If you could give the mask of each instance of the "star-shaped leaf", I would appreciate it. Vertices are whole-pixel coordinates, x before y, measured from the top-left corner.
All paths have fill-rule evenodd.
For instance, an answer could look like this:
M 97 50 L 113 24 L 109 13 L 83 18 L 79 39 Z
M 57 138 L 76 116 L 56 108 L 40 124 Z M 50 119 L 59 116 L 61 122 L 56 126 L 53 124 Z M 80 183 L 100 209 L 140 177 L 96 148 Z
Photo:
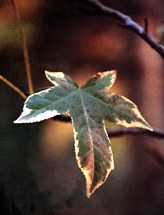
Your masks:
M 14 123 L 24 123 L 35 122 L 50 118 L 56 115 L 65 113 L 69 111 L 72 119 L 75 141 L 75 148 L 76 158 L 78 165 L 84 174 L 86 179 L 87 193 L 88 197 L 101 185 L 105 182 L 111 170 L 114 169 L 114 164 L 110 141 L 107 135 L 103 120 L 104 119 L 112 123 L 129 127 L 139 127 L 153 130 L 141 115 L 135 104 L 126 98 L 110 92 L 109 90 L 116 78 L 116 71 L 109 71 L 102 73 L 98 73 L 94 76 L 84 85 L 80 89 L 74 81 L 67 75 L 61 72 L 53 73 L 55 72 L 46 72 L 46 76 L 55 86 L 48 89 L 29 96 L 25 103 L 22 114 Z

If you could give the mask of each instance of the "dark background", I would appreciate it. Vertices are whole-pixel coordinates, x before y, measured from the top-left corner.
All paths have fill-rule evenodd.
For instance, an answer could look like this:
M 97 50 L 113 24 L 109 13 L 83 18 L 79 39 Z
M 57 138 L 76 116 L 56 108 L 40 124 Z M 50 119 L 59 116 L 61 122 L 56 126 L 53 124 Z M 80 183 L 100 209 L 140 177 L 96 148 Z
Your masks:
M 120 138 L 111 138 L 115 162 L 115 170 L 111 172 L 106 182 L 88 199 L 85 190 L 85 178 L 77 166 L 74 154 L 74 143 L 71 123 L 50 119 L 39 123 L 18 125 L 13 123 L 21 113 L 24 101 L 17 93 L 0 81 L 0 205 L 0 214 L 19 214 L 24 215 L 39 214 L 88 215 L 92 214 L 97 215 L 164 215 L 164 165 L 155 155 L 159 155 L 164 159 L 164 140 L 143 135 L 125 135 Z M 127 97 L 135 103 L 148 123 L 152 126 L 164 129 L 164 95 L 163 91 L 164 71 L 163 59 L 140 38 L 132 32 L 120 27 L 116 21 L 108 17 L 102 16 L 91 16 L 81 13 L 77 7 L 87 7 L 80 2 L 74 2 L 63 0 L 17 0 L 28 44 L 32 72 L 33 84 L 36 91 L 40 88 L 51 85 L 45 77 L 44 70 L 61 71 L 69 75 L 80 85 L 97 72 L 117 69 L 117 79 L 111 91 Z M 0 74 L 16 85 L 24 92 L 28 92 L 28 88 L 19 30 L 11 2 L 7 0 L 1 0 L 0 5 Z M 163 39 L 159 33 L 164 20 L 164 0 L 130 0 L 126 1 L 120 0 L 107 0 L 103 3 L 130 16 L 134 21 L 144 27 L 144 18 L 148 18 L 148 30 L 158 41 Z M 107 122 L 109 128 L 115 127 Z

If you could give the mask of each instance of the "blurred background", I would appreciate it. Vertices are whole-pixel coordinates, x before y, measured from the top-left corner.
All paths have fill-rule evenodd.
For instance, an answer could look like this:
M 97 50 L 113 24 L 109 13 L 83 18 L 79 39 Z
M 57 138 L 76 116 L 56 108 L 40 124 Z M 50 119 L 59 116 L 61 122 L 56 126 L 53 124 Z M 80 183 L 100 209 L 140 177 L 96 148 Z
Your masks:
M 123 137 L 111 138 L 112 147 L 115 161 L 115 170 L 111 172 L 106 182 L 88 199 L 86 195 L 84 176 L 77 165 L 74 153 L 74 147 L 73 132 L 71 123 L 50 119 L 39 123 L 18 125 L 12 122 L 19 117 L 25 100 L 1 81 L 0 84 L 0 215 L 29 215 L 33 214 L 54 215 L 101 215 L 164 215 L 164 162 L 164 139 L 154 138 L 143 135 L 124 135 Z M 37 90 L 52 84 L 46 79 L 44 71 L 61 71 L 69 75 L 80 85 L 97 72 L 117 69 L 117 79 L 111 91 L 122 95 L 133 101 L 138 107 L 141 113 L 151 126 L 164 129 L 164 88 L 163 84 L 164 78 L 164 68 L 163 59 L 140 38 L 132 32 L 120 27 L 116 21 L 108 17 L 86 15 L 79 11 L 79 7 L 87 7 L 79 1 L 75 2 L 63 0 L 17 0 L 28 45 L 34 89 Z M 0 74 L 17 86 L 23 91 L 28 93 L 28 88 L 20 35 L 16 17 L 10 0 L 0 0 Z M 163 14 L 164 0 L 134 0 L 124 1 L 102 0 L 103 3 L 130 16 L 136 22 L 144 28 L 144 19 L 148 18 L 148 31 L 159 41 L 163 42 L 163 30 L 164 18 Z M 115 128 L 111 124 L 107 123 L 108 128 Z M 156 158 L 161 156 L 161 160 Z

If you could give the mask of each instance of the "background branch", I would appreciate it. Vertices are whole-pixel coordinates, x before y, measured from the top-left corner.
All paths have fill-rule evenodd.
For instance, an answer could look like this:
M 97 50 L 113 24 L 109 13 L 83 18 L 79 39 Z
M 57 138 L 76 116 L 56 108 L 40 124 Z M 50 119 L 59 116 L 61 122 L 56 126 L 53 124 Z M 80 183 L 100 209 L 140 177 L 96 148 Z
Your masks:
M 131 128 L 121 127 L 119 128 L 107 129 L 107 133 L 109 137 L 110 138 L 115 137 L 119 137 L 123 136 L 127 134 L 136 135 L 140 134 L 144 134 L 157 138 L 164 138 L 164 131 L 161 129 L 157 128 L 153 128 L 153 131 L 147 130 L 148 129 L 136 128 Z M 150 144 L 145 143 L 141 145 L 146 152 L 148 154 L 156 160 L 159 164 L 163 166 L 164 164 L 164 156 L 161 150 L 158 146 Z M 58 115 L 54 117 L 53 120 L 58 120 L 66 122 L 71 122 L 71 117 L 70 117 L 66 115 Z
M 164 46 L 163 46 L 160 44 L 148 33 L 147 24 L 146 25 L 145 29 L 143 28 L 135 22 L 128 16 L 118 11 L 104 5 L 98 0 L 82 0 L 80 1 L 88 5 L 92 6 L 92 8 L 96 11 L 91 10 L 85 9 L 80 8 L 81 11 L 87 14 L 94 15 L 105 15 L 117 20 L 118 21 L 122 24 L 120 26 L 129 30 L 133 32 L 143 39 L 146 42 L 155 50 L 160 54 L 163 59 L 164 57 Z M 74 0 L 72 1 L 76 1 L 78 0 Z
M 107 129 L 107 134 L 108 132 L 109 137 L 117 137 L 122 136 L 126 134 L 131 134 L 135 135 L 140 134 L 146 134 L 150 136 L 153 136 L 159 138 L 164 138 L 164 131 L 161 129 L 157 128 L 153 128 L 153 131 L 147 130 L 148 129 L 135 128 L 131 128 L 119 127 L 121 128 Z
M 1 75 L 0 76 L 0 80 L 1 80 L 5 83 L 10 87 L 13 89 L 21 96 L 26 100 L 27 98 L 28 97 L 24 94 L 26 93 L 24 93 L 17 87 L 5 78 Z
M 12 3 L 16 14 L 19 26 L 21 37 L 23 50 L 25 63 L 27 76 L 28 83 L 29 93 L 32 94 L 34 93 L 32 81 L 31 72 L 30 64 L 29 59 L 28 50 L 26 41 L 22 25 L 21 19 L 17 5 L 16 0 L 11 0 Z
M 146 134 L 150 136 L 153 136 L 157 138 L 164 138 L 164 131 L 161 129 L 153 127 L 153 131 L 147 130 L 148 129 L 138 128 L 131 128 L 121 127 L 119 128 L 107 129 L 107 133 L 109 137 L 118 137 L 128 134 L 136 135 L 139 134 Z M 66 115 L 58 115 L 52 118 L 54 120 L 58 120 L 66 122 L 71 122 L 71 117 Z

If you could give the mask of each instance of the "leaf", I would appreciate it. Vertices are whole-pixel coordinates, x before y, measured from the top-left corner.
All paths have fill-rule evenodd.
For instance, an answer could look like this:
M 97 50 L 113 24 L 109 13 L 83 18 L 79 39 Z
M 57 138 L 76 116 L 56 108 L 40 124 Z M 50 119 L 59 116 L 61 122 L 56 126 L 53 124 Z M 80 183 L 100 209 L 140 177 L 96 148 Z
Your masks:
M 110 92 L 109 90 L 116 78 L 116 71 L 109 71 L 102 73 L 98 73 L 94 76 L 84 85 L 80 89 L 74 81 L 67 75 L 61 72 L 53 73 L 55 72 L 46 72 L 46 76 L 55 86 L 48 89 L 29 96 L 25 103 L 22 114 L 14 123 L 26 123 L 39 121 L 53 117 L 56 115 L 65 113 L 69 111 L 72 118 L 75 142 L 75 146 L 76 160 L 86 179 L 87 194 L 88 198 L 98 187 L 104 183 L 112 169 L 114 169 L 114 164 L 110 141 L 107 135 L 103 120 L 104 119 L 112 123 L 129 127 L 139 127 L 153 130 L 141 115 L 135 104 L 126 98 Z

